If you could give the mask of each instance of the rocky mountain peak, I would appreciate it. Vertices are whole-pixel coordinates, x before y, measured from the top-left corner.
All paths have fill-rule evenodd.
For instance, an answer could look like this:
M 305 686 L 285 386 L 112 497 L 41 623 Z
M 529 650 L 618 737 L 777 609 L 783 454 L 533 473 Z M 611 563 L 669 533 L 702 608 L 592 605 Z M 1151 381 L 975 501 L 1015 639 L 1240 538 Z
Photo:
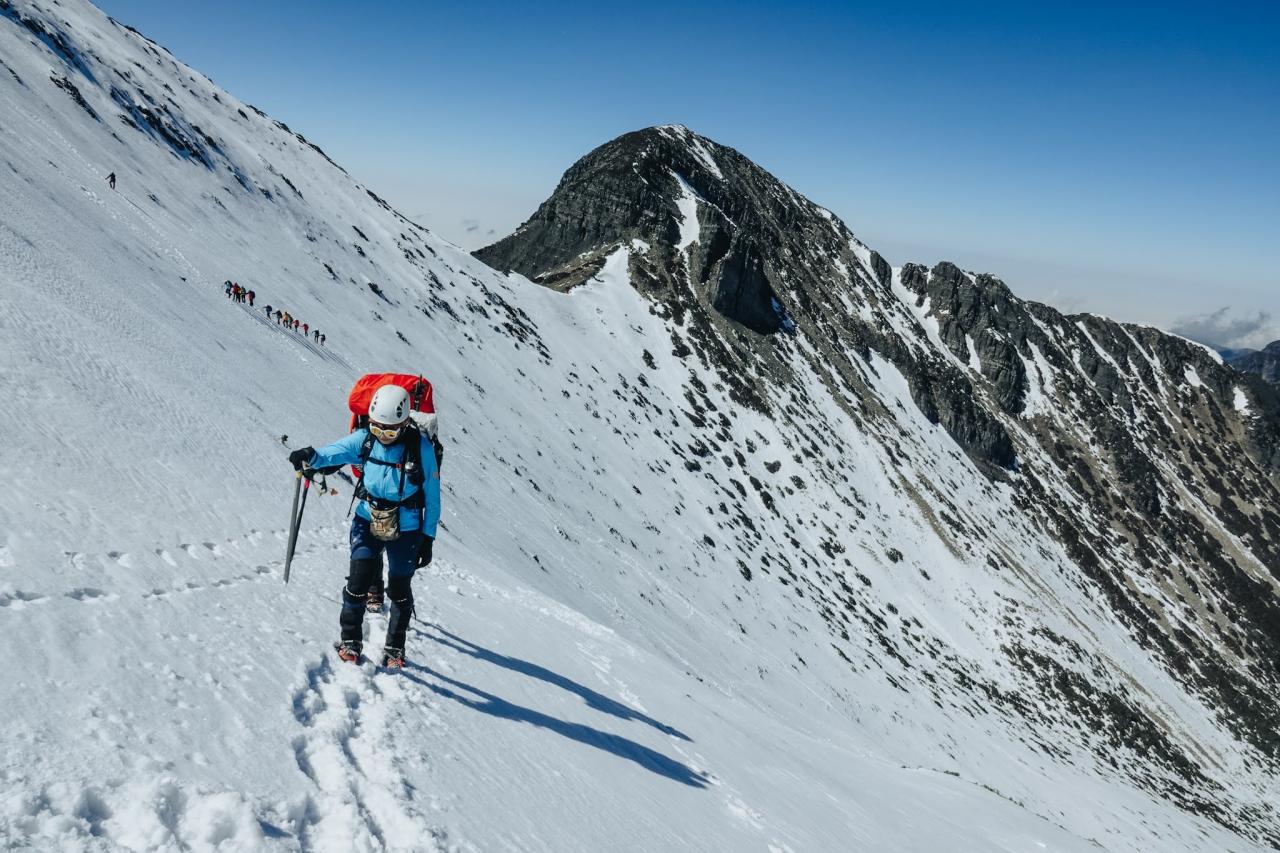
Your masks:
M 585 155 L 566 172 L 554 193 L 513 235 L 474 254 L 499 269 L 513 269 L 557 289 L 569 289 L 598 273 L 606 255 L 618 246 L 638 241 L 655 254 L 653 267 L 686 266 L 699 291 L 719 314 L 759 334 L 775 333 L 786 325 L 784 306 L 778 295 L 777 280 L 785 268 L 813 254 L 815 242 L 835 251 L 847 238 L 842 228 L 833 230 L 833 216 L 800 196 L 738 152 L 675 124 L 627 133 Z
M 769 409 L 769 389 L 792 386 L 796 378 L 791 339 L 806 341 L 804 357 L 842 401 L 863 397 L 865 378 L 851 356 L 876 351 L 903 370 L 914 400 L 929 420 L 943 425 L 978 462 L 1007 469 L 1015 462 L 1008 434 L 976 402 L 970 379 L 924 343 L 925 330 L 894 293 L 890 264 L 859 242 L 835 215 L 808 200 L 738 152 L 679 126 L 661 126 L 626 134 L 590 152 L 567 171 L 552 196 L 513 235 L 474 254 L 497 269 L 514 270 L 555 289 L 568 290 L 595 277 L 615 252 L 627 251 L 630 282 L 676 320 L 672 352 L 697 352 L 747 404 L 762 410 Z

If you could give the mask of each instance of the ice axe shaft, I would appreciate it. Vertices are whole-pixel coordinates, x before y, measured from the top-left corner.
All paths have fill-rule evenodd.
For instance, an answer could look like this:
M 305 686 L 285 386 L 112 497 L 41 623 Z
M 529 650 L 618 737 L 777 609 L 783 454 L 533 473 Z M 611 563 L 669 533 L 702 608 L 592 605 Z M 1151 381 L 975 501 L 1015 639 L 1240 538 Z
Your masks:
M 286 557 L 284 569 L 284 580 L 287 585 L 289 574 L 289 568 L 293 552 L 296 533 L 295 523 L 301 488 L 301 470 L 295 473 L 295 488 L 292 501 L 288 531 L 288 539 L 286 549 Z
M 306 498 L 311 482 L 310 478 L 305 478 L 300 470 L 296 475 L 294 493 L 291 512 L 290 530 L 284 567 L 284 583 L 288 583 L 290 575 L 291 563 L 294 555 L 302 517 L 305 508 Z M 304 478 L 306 482 L 305 488 L 303 484 Z M 301 492 L 301 501 L 298 500 Z

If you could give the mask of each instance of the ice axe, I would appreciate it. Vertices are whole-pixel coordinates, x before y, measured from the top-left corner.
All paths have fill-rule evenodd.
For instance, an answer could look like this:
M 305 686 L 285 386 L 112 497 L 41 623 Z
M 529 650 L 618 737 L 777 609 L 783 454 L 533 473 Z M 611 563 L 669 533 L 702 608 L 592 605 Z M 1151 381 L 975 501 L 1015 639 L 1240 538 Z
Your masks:
M 298 471 L 295 476 L 295 490 L 292 503 L 291 513 L 290 530 L 284 567 L 284 581 L 287 585 L 289 580 L 291 563 L 294 555 L 303 512 L 305 509 L 306 497 L 312 482 L 310 477 L 304 477 L 303 471 Z M 306 485 L 302 486 L 305 478 Z M 301 493 L 301 502 L 298 500 Z

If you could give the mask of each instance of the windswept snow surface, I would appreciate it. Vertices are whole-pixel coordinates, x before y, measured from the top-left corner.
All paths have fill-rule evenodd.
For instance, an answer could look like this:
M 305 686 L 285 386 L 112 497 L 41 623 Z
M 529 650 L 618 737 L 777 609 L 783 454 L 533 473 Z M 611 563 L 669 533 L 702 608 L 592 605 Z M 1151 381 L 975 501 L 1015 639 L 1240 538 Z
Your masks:
M 753 583 L 716 542 L 719 487 L 678 463 L 651 418 L 682 430 L 683 384 L 694 371 L 720 406 L 733 405 L 712 374 L 673 355 L 666 324 L 628 282 L 628 247 L 614 253 L 595 280 L 567 295 L 496 273 L 388 208 L 309 143 L 86 4 L 63 0 L 53 13 L 26 1 L 0 4 L 0 430 L 0 635 L 6 652 L 0 665 L 0 847 L 45 850 L 1133 850 L 1254 850 L 1258 845 L 1144 790 L 1068 741 L 1046 750 L 1004 716 L 895 682 L 887 656 L 853 623 L 845 646 L 834 647 L 803 593 L 758 566 Z M 848 544 L 864 602 L 896 601 L 891 617 L 906 636 L 946 637 L 946 651 L 998 687 L 1003 608 L 1029 610 L 1123 663 L 1184 736 L 1215 748 L 1215 724 L 1058 569 L 1058 546 L 1005 516 L 1004 498 L 912 404 L 902 375 L 873 356 L 876 393 L 900 412 L 904 458 L 889 464 L 878 444 L 839 421 L 849 465 L 858 467 L 866 536 Z M 445 434 L 444 515 L 433 566 L 419 574 L 409 670 L 394 674 L 337 663 L 330 652 L 347 558 L 347 483 L 335 479 L 340 496 L 310 496 L 290 586 L 280 578 L 292 477 L 286 450 L 343 434 L 346 390 L 363 371 L 425 371 L 435 383 Z M 969 524 L 1006 525 L 1021 564 L 1043 561 L 1043 576 L 1017 579 L 944 545 L 898 469 L 911 457 L 934 459 Z M 801 476 L 773 422 L 743 415 L 733 444 L 753 449 L 743 477 Z M 1253 805 L 1271 794 L 1224 752 L 1230 797 Z M 265 318 L 263 306 L 283 307 L 329 335 L 323 349 Z M 230 303 L 221 290 L 228 277 L 256 290 L 258 308 Z M 377 653 L 384 617 L 367 620 L 368 651 Z M 783 529 L 761 509 L 760 522 L 783 550 Z M 817 519 L 830 495 L 797 496 Z

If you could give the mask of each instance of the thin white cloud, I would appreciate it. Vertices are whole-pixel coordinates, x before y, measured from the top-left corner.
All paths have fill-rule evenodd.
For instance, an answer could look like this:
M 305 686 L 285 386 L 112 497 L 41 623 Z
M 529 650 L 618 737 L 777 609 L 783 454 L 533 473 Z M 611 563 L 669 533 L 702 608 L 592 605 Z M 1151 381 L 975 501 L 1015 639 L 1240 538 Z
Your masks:
M 1240 312 L 1230 307 L 1224 307 L 1205 315 L 1184 317 L 1176 322 L 1173 328 L 1175 333 L 1218 349 L 1261 349 L 1269 343 L 1280 339 L 1280 324 L 1272 314 L 1266 311 Z

